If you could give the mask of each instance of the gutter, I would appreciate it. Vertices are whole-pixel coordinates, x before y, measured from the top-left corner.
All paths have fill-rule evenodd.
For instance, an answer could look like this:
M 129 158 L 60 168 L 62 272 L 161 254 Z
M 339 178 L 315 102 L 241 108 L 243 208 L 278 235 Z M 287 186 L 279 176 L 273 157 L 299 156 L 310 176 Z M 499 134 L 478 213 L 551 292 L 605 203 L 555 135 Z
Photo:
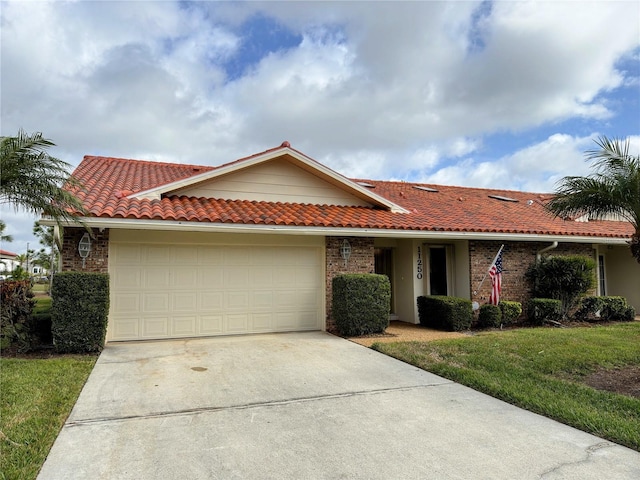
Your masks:
M 572 235 L 558 235 L 476 232 L 434 231 L 412 230 L 377 229 L 345 227 L 307 227 L 295 226 L 232 224 L 182 221 L 152 220 L 137 220 L 118 218 L 84 217 L 81 219 L 87 227 L 98 228 L 179 231 L 222 233 L 300 235 L 343 236 L 363 236 L 383 238 L 430 239 L 504 241 L 543 241 L 582 243 L 594 243 L 610 245 L 627 245 L 628 239 L 623 237 L 607 237 Z M 43 217 L 39 222 L 44 225 L 56 225 L 55 221 L 48 217 Z M 73 222 L 64 222 L 63 226 L 74 227 L 82 226 Z M 542 253 L 552 248 L 548 247 L 538 253 Z

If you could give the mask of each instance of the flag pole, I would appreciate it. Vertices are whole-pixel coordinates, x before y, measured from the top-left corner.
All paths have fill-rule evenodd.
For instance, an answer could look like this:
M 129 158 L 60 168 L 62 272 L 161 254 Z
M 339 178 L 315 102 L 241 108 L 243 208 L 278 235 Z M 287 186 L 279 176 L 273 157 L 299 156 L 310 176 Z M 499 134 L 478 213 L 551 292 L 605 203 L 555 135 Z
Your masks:
M 498 257 L 502 251 L 504 247 L 504 244 L 502 244 L 498 252 L 487 270 L 484 275 L 478 287 L 473 293 L 474 295 L 478 295 L 477 294 L 485 280 L 488 273 L 495 263 Z

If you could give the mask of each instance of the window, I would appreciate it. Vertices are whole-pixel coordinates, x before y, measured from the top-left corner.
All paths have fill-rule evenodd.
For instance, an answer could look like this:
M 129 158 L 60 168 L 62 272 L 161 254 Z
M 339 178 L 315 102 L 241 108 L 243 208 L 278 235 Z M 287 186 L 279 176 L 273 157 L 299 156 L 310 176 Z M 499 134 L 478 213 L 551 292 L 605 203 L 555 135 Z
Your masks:
M 598 271 L 599 291 L 600 296 L 606 296 L 606 284 L 604 255 L 598 255 Z

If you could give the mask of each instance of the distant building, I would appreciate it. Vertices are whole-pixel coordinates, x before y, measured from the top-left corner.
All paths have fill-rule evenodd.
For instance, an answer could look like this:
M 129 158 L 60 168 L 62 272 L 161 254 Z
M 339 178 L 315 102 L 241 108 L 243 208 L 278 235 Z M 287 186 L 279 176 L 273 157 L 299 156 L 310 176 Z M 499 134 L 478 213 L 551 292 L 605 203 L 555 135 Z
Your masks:
M 19 264 L 20 263 L 16 260 L 17 254 L 15 253 L 3 250 L 0 250 L 0 275 L 5 276 L 10 274 Z

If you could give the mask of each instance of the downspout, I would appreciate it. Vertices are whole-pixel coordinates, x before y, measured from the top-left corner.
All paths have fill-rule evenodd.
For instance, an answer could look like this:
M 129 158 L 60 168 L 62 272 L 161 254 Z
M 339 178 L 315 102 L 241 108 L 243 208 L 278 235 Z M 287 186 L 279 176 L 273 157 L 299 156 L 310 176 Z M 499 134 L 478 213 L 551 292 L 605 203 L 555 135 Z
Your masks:
M 541 259 L 541 255 L 546 252 L 555 249 L 558 245 L 558 241 L 553 241 L 552 244 L 540 250 L 536 253 L 536 263 L 539 263 Z

